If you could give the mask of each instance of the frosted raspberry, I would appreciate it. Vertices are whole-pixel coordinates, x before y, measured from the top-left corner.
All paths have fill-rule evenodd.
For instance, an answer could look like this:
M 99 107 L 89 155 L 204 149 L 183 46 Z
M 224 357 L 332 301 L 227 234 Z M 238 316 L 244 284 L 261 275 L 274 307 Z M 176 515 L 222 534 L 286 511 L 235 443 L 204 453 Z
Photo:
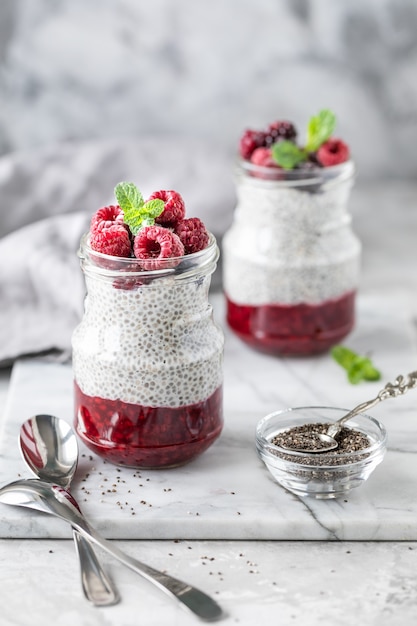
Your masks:
M 182 243 L 184 247 L 185 254 L 189 254 L 200 251 L 206 247 L 209 240 L 209 236 L 204 224 L 198 217 L 185 219 L 177 224 L 175 231 Z
M 129 234 L 125 226 L 119 223 L 115 223 L 105 228 L 96 228 L 90 235 L 90 245 L 93 250 L 105 254 L 118 257 L 131 257 L 131 244 Z
M 117 205 L 111 205 L 102 207 L 95 212 L 92 217 L 90 227 L 90 231 L 93 232 L 98 229 L 107 228 L 115 224 L 123 224 L 124 217 L 122 209 Z
M 165 226 L 174 227 L 176 223 L 182 220 L 185 215 L 185 206 L 184 201 L 180 194 L 173 190 L 162 190 L 152 193 L 148 200 L 156 199 L 160 199 L 166 204 L 161 215 L 155 219 L 155 222 Z
M 249 160 L 251 156 L 255 149 L 260 147 L 265 146 L 266 134 L 263 132 L 249 129 L 245 131 L 240 140 L 239 146 L 239 150 L 240 154 L 244 159 Z
M 330 138 L 317 150 L 317 159 L 321 165 L 325 167 L 332 166 L 342 163 L 348 160 L 350 155 L 348 146 L 340 139 Z
M 266 167 L 272 167 L 279 168 L 278 164 L 273 160 L 272 156 L 272 152 L 270 148 L 264 147 L 260 147 L 255 150 L 251 156 L 250 161 L 256 165 Z
M 167 228 L 156 225 L 144 227 L 139 231 L 134 240 L 134 254 L 138 259 L 142 261 L 141 266 L 146 270 L 153 270 L 171 267 L 175 267 L 179 262 L 178 257 L 184 256 L 184 247 L 178 236 Z M 166 259 L 174 258 L 172 263 L 168 263 Z

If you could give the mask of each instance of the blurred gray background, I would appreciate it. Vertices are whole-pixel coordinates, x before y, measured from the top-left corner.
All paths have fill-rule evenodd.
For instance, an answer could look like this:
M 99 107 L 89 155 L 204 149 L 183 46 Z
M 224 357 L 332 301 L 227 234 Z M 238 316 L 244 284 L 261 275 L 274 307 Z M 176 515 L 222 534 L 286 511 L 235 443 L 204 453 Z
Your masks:
M 332 108 L 339 119 L 335 135 L 347 141 L 357 166 L 357 180 L 351 200 L 354 228 L 363 244 L 362 293 L 382 292 L 391 300 L 406 294 L 417 316 L 417 22 L 417 0 L 114 0 L 0 0 L 0 257 L 9 261 L 0 265 L 0 365 L 22 354 L 56 349 L 69 354 L 71 333 L 82 313 L 84 286 L 76 255 L 79 239 L 97 207 L 114 202 L 113 187 L 121 180 L 132 180 L 146 195 L 157 189 L 177 189 L 185 198 L 188 216 L 200 216 L 220 240 L 232 218 L 235 200 L 233 164 L 240 135 L 246 127 L 262 128 L 274 119 L 291 119 L 297 126 L 302 140 L 308 118 L 323 108 Z M 220 270 L 212 283 L 220 288 Z
M 323 107 L 333 108 L 339 119 L 337 133 L 349 141 L 361 176 L 411 177 L 417 173 L 417 0 L 162 0 L 0 0 L 0 153 L 31 149 L 66 140 L 179 135 L 213 143 L 232 154 L 243 127 L 263 125 L 277 118 L 291 118 L 303 129 L 309 116 Z

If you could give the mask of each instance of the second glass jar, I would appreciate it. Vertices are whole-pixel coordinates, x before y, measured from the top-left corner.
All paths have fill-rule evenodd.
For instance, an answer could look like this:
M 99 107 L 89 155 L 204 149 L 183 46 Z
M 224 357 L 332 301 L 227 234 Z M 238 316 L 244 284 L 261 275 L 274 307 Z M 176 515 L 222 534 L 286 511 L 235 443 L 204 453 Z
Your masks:
M 243 340 L 255 348 L 265 352 L 280 355 L 310 355 L 324 352 L 342 340 L 353 329 L 355 313 L 355 296 L 359 281 L 361 246 L 351 227 L 351 219 L 347 205 L 354 178 L 354 164 L 350 161 L 334 167 L 287 171 L 258 166 L 239 160 L 236 178 L 238 200 L 232 225 L 223 240 L 223 281 L 227 306 L 227 321 L 232 330 Z

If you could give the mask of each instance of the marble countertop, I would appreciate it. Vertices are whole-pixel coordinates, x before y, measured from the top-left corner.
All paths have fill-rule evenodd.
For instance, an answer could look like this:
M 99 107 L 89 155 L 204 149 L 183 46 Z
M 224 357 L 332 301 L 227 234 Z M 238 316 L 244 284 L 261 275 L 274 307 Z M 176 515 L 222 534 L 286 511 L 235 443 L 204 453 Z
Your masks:
M 414 494 L 412 476 L 417 475 L 415 430 L 411 419 L 415 399 L 410 395 L 396 400 L 398 411 L 390 411 L 388 402 L 374 415 L 386 424 L 391 444 L 385 461 L 351 499 L 352 509 L 347 503 L 310 506 L 304 536 L 290 535 L 274 542 L 267 536 L 241 534 L 238 540 L 198 535 L 191 537 L 125 540 L 121 534 L 116 543 L 147 563 L 191 582 L 214 596 L 229 614 L 223 624 L 251 626 L 257 621 L 278 620 L 281 625 L 291 624 L 352 626 L 357 623 L 385 625 L 415 623 L 417 618 L 416 565 L 417 511 L 413 500 L 406 508 L 407 494 Z M 365 187 L 357 196 L 356 229 L 364 244 L 364 262 L 358 324 L 348 343 L 354 348 L 371 350 L 384 375 L 383 384 L 397 375 L 415 369 L 417 344 L 415 321 L 417 313 L 416 254 L 414 241 L 417 230 L 416 190 L 406 190 L 398 183 Z M 153 587 L 103 554 L 124 599 L 115 607 L 95 609 L 82 596 L 73 544 L 71 540 L 50 538 L 38 539 L 0 539 L 0 572 L 3 596 L 2 618 L 5 624 L 13 626 L 40 625 L 45 623 L 120 626 L 199 623 Z M 228 334 L 225 358 L 225 412 L 235 417 L 240 411 L 246 420 L 253 420 L 274 409 L 309 403 L 329 403 L 350 406 L 371 396 L 376 388 L 367 384 L 351 387 L 345 381 L 343 372 L 325 356 L 314 359 L 277 359 L 252 352 Z M 346 512 L 363 510 L 364 501 L 383 503 L 373 519 L 377 539 L 403 539 L 395 541 L 345 541 L 357 537 L 347 534 Z M 291 515 L 299 507 L 298 500 L 270 481 L 259 464 L 250 467 L 266 480 L 262 492 L 273 493 L 280 511 L 291 503 Z M 16 405 L 10 392 L 3 411 L 3 428 L 10 427 L 9 415 L 19 407 L 39 406 L 43 397 L 24 398 Z M 2 479 L 16 472 L 14 449 L 8 446 L 9 463 L 2 467 Z M 311 529 L 320 526 L 324 510 L 332 515 L 326 517 L 327 531 L 321 536 L 311 536 Z M 8 372 L 0 379 L 0 402 L 8 390 Z M 215 295 L 216 315 L 222 316 L 220 295 Z M 404 534 L 383 535 L 389 527 Z M 86 514 L 94 514 L 87 502 Z M 292 541 L 296 538 L 316 541 Z M 108 530 L 115 528 L 111 519 Z

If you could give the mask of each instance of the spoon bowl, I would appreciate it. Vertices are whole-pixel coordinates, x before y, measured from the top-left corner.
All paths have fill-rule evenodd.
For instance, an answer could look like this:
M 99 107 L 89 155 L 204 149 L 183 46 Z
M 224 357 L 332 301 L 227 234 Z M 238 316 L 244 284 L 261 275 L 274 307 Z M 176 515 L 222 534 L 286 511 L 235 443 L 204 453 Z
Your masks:
M 64 420 L 54 416 L 45 414 L 40 414 L 29 419 L 22 424 L 19 435 L 19 443 L 24 460 L 33 473 L 40 479 L 68 488 L 75 473 L 78 461 L 78 446 L 75 434 L 70 425 Z
M 34 475 L 47 483 L 67 489 L 75 473 L 78 462 L 78 446 L 76 436 L 70 425 L 63 419 L 47 414 L 39 414 L 25 421 L 21 426 L 19 436 L 20 450 L 27 465 Z M 119 595 L 113 583 L 101 567 L 90 543 L 75 530 L 73 535 L 81 569 L 82 588 L 87 599 L 97 606 L 108 606 L 116 604 L 119 600 Z

